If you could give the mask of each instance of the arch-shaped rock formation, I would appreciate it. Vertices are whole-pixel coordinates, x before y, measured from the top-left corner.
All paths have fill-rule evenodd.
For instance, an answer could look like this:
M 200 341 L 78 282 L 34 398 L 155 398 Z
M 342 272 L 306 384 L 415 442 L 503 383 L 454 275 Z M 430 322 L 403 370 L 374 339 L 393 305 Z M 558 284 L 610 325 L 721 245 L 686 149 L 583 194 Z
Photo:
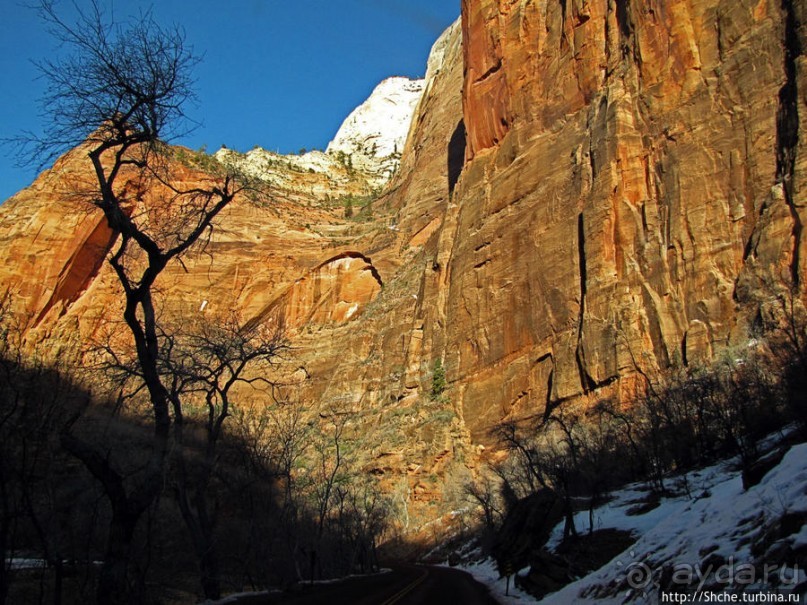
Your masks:
M 267 307 L 258 317 L 257 321 L 266 321 L 271 318 L 289 329 L 299 328 L 305 325 L 330 325 L 344 323 L 358 316 L 366 305 L 377 297 L 383 285 L 381 277 L 370 258 L 358 252 L 349 251 L 330 258 L 314 268 L 298 280 L 285 292 L 271 303 Z

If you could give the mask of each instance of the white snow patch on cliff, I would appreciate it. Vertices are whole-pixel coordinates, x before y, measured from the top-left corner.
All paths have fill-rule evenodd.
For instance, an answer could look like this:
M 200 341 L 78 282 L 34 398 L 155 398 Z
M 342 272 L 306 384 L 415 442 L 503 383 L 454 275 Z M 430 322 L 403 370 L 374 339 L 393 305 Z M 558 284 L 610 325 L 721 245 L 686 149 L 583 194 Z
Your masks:
M 331 156 L 348 158 L 353 168 L 365 172 L 376 175 L 385 181 L 390 178 L 396 169 L 408 134 L 414 112 L 423 93 L 425 80 L 421 79 L 415 80 L 403 77 L 392 77 L 383 81 L 377 86 L 368 99 L 352 112 L 342 124 L 335 137 L 329 144 L 326 152 Z
M 282 155 L 258 147 L 244 154 L 224 148 L 214 154 L 218 161 L 231 163 L 251 176 L 282 186 L 291 179 L 286 170 L 323 174 L 338 184 L 357 179 L 364 182 L 372 189 L 380 189 L 390 180 L 397 170 L 414 119 L 422 102 L 435 78 L 442 69 L 447 55 L 451 50 L 450 44 L 460 24 L 459 18 L 434 43 L 427 62 L 425 78 L 390 77 L 378 84 L 367 99 L 346 117 L 325 152 L 316 151 L 300 154 Z
M 307 173 L 324 175 L 325 179 L 309 184 L 310 193 L 323 196 L 338 195 L 343 187 L 347 187 L 354 178 L 347 173 L 336 157 L 317 150 L 301 154 L 284 155 L 257 147 L 246 153 L 242 153 L 226 148 L 219 149 L 213 156 L 224 165 L 230 165 L 249 176 L 281 188 L 293 188 L 296 178 L 295 173 Z M 370 186 L 378 186 L 371 182 Z
M 388 182 L 397 169 L 415 110 L 423 93 L 424 80 L 413 80 L 403 77 L 393 77 L 385 80 L 378 85 L 368 99 L 348 116 L 324 152 L 316 150 L 305 153 L 284 155 L 258 147 L 244 154 L 223 147 L 213 156 L 220 162 L 231 163 L 249 175 L 282 187 L 293 178 L 287 171 L 319 173 L 342 184 L 357 177 L 365 181 L 371 188 L 380 188 Z

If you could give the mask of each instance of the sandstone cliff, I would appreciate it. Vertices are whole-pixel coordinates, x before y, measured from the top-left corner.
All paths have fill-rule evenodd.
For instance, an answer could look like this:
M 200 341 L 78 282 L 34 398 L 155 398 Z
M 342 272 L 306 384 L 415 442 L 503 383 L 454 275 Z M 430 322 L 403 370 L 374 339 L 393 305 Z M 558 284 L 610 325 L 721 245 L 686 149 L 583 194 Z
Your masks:
M 709 359 L 717 351 L 748 338 L 748 320 L 755 315 L 762 276 L 798 283 L 804 274 L 801 234 L 803 216 L 804 141 L 799 141 L 799 121 L 804 119 L 803 29 L 800 3 L 695 1 L 639 2 L 495 2 L 463 1 L 465 56 L 464 107 L 468 160 L 457 190 L 461 238 L 454 238 L 447 324 L 464 327 L 446 335 L 445 349 L 453 352 L 452 376 L 462 383 L 465 410 L 488 410 L 489 370 L 502 363 L 511 377 L 500 403 L 502 413 L 528 414 L 550 403 L 613 390 L 637 365 L 648 371 L 674 363 Z
M 285 322 L 297 353 L 286 374 L 295 376 L 293 396 L 311 404 L 352 410 L 366 439 L 367 465 L 406 501 L 420 502 L 426 510 L 442 497 L 436 476 L 459 472 L 474 459 L 477 444 L 490 444 L 490 429 L 503 418 L 529 418 L 565 401 L 573 406 L 629 392 L 636 369 L 651 373 L 672 363 L 699 363 L 745 341 L 771 287 L 803 282 L 805 257 L 802 235 L 807 158 L 802 123 L 807 117 L 804 5 L 793 0 L 560 0 L 462 0 L 462 19 L 436 43 L 396 176 L 375 201 L 350 220 L 337 200 L 362 189 L 326 175 L 286 166 L 269 205 L 257 206 L 241 198 L 228 209 L 207 251 L 172 269 L 163 282 L 166 304 L 198 316 L 235 306 L 247 320 Z M 0 208 L 0 251 L 3 283 L 14 290 L 17 309 L 31 319 L 30 339 L 52 341 L 55 353 L 74 354 L 117 309 L 115 281 L 102 260 L 112 235 L 94 214 L 84 212 L 59 192 L 87 167 L 81 153 L 75 151 Z M 449 383 L 447 401 L 430 401 L 431 367 L 443 359 Z M 188 167 L 184 179 L 201 178 L 202 170 Z

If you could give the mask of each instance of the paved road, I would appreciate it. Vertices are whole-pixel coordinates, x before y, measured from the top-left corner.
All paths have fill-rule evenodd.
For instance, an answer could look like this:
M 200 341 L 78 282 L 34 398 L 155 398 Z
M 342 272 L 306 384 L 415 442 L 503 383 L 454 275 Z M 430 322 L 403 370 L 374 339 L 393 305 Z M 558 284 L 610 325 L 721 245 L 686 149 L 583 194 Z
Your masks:
M 410 565 L 399 565 L 394 567 L 392 572 L 363 578 L 354 578 L 332 584 L 305 586 L 293 593 L 278 595 L 250 596 L 232 602 L 242 605 L 288 604 L 295 605 L 496 605 L 497 601 L 490 596 L 486 588 L 466 573 L 455 569 Z

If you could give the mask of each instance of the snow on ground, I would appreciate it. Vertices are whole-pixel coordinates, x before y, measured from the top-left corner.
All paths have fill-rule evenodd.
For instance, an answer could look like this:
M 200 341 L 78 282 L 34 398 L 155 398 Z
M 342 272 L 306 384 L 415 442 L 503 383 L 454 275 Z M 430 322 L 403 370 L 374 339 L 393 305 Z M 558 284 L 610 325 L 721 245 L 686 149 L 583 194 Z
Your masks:
M 656 508 L 643 514 L 628 514 L 648 493 L 643 484 L 634 484 L 612 494 L 613 500 L 595 510 L 595 530 L 613 528 L 632 532 L 637 538 L 635 544 L 599 569 L 543 599 L 542 603 L 562 605 L 585 602 L 620 603 L 659 603 L 659 582 L 666 581 L 666 590 L 678 590 L 692 594 L 701 588 L 717 592 L 742 586 L 748 592 L 773 590 L 772 584 L 751 566 L 757 558 L 750 550 L 765 530 L 785 515 L 807 513 L 807 444 L 799 444 L 790 449 L 779 464 L 765 476 L 759 484 L 745 491 L 735 461 L 727 461 L 686 474 L 689 494 L 662 499 Z M 768 580 L 778 578 L 782 592 L 786 594 L 807 578 L 804 570 L 785 568 L 775 564 L 774 551 L 789 546 L 793 548 L 807 546 L 807 524 L 793 535 L 774 541 L 758 562 L 770 563 Z M 504 599 L 504 580 L 500 579 L 494 563 L 489 560 L 481 564 L 461 567 L 492 588 L 503 603 L 516 602 Z M 553 550 L 562 540 L 563 522 L 553 529 L 548 547 Z M 588 530 L 588 511 L 580 511 L 575 520 L 579 531 Z M 535 601 L 531 596 L 520 593 L 518 603 Z M 683 477 L 678 477 L 677 484 L 681 487 Z M 670 485 L 674 485 L 677 479 L 671 478 Z
M 30 558 L 14 557 L 5 562 L 9 569 L 16 570 L 44 569 L 49 565 L 45 559 Z
M 716 584 L 715 591 L 726 585 L 717 578 L 708 577 L 721 570 L 728 574 L 750 574 L 755 557 L 751 554 L 751 545 L 761 528 L 776 521 L 786 513 L 807 512 L 807 444 L 801 444 L 791 448 L 778 466 L 768 473 L 760 484 L 744 491 L 739 472 L 729 470 L 729 465 L 725 463 L 689 474 L 693 500 L 684 497 L 663 500 L 658 508 L 634 522 L 619 512 L 626 510 L 623 497 L 608 505 L 600 518 L 602 525 L 627 529 L 633 524 L 640 536 L 634 545 L 599 570 L 543 600 L 547 603 L 568 603 L 598 585 L 603 586 L 615 579 L 631 580 L 627 586 L 635 603 L 654 603 L 658 601 L 657 586 L 665 566 L 682 580 L 690 576 L 701 588 Z M 784 585 L 794 586 L 805 578 L 804 571 L 782 569 L 780 575 Z M 628 595 L 623 593 L 602 602 L 623 603 Z M 754 584 L 759 590 L 767 587 L 760 582 Z M 717 563 L 710 566 L 708 557 Z
M 41 558 L 19 557 L 13 557 L 9 559 L 6 559 L 5 564 L 9 570 L 25 570 L 44 569 L 50 565 L 47 560 Z M 67 567 L 75 564 L 75 561 L 64 560 L 62 563 Z M 90 564 L 94 566 L 99 566 L 103 565 L 103 561 L 92 561 Z
M 487 586 L 492 596 L 501 603 L 506 605 L 529 602 L 534 602 L 535 600 L 532 596 L 515 586 L 515 577 L 510 577 L 509 592 L 507 588 L 506 580 L 500 576 L 494 561 L 488 559 L 481 562 L 458 566 L 458 568 L 469 573 L 479 582 Z M 526 569 L 522 572 L 526 573 Z
M 234 593 L 215 601 L 207 600 L 200 603 L 200 605 L 230 605 L 237 602 L 242 599 L 252 597 L 257 597 L 268 596 L 272 594 L 279 594 L 281 590 L 274 590 L 270 591 L 248 592 Z

